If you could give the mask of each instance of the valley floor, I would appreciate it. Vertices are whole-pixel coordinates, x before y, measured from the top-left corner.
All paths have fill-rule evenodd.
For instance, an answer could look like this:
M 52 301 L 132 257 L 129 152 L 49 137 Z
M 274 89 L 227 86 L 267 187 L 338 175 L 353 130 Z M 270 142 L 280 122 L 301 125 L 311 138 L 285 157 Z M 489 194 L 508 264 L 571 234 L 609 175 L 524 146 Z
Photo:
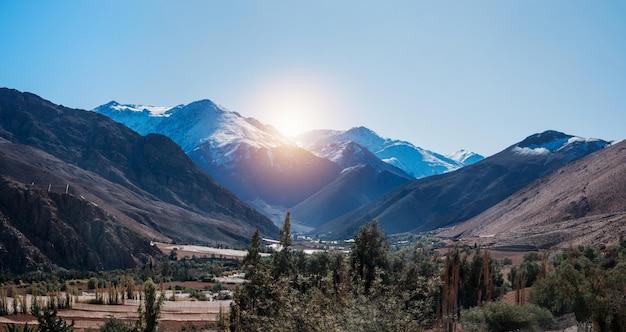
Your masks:
M 178 301 L 165 301 L 161 313 L 159 321 L 160 330 L 170 331 L 193 330 L 192 326 L 199 330 L 208 330 L 215 325 L 221 309 L 224 313 L 229 311 L 231 300 L 213 301 L 202 301 L 180 300 Z M 89 329 L 96 330 L 103 324 L 105 319 L 111 317 L 126 321 L 133 322 L 137 321 L 139 300 L 127 300 L 121 305 L 101 305 L 82 303 L 74 303 L 71 309 L 59 310 L 59 316 L 69 322 L 73 320 L 75 324 L 74 331 L 79 332 L 87 331 Z M 13 323 L 22 327 L 26 322 L 30 326 L 38 325 L 36 319 L 31 315 L 19 315 L 0 316 L 0 325 Z

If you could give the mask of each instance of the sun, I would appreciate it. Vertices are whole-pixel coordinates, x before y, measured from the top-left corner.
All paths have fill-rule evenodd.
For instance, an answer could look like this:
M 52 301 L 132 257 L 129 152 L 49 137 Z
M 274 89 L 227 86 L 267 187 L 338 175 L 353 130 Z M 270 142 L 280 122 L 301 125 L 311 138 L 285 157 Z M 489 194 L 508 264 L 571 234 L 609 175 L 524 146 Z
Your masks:
M 321 118 L 325 113 L 325 106 L 318 93 L 301 86 L 284 86 L 268 96 L 267 102 L 264 106 L 263 112 L 266 117 L 266 122 L 275 127 L 285 136 L 292 137 L 311 129 L 315 128 L 316 124 L 323 122 Z
M 258 120 L 266 124 L 274 126 L 280 133 L 288 137 L 292 137 L 313 129 L 327 128 L 333 121 L 332 112 L 336 112 L 339 106 L 333 92 L 332 85 L 326 83 L 314 75 L 308 75 L 301 72 L 293 72 L 275 76 L 259 81 L 247 103 L 247 109 L 254 113 Z

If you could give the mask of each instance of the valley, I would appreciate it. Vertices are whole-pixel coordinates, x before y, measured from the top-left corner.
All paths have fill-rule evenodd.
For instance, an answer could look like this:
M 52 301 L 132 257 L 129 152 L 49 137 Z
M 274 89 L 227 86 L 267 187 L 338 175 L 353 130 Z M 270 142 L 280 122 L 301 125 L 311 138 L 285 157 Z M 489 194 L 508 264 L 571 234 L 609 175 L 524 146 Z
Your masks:
M 532 135 L 487 158 L 465 150 L 446 156 L 400 140 L 383 137 L 363 126 L 344 131 L 320 130 L 289 139 L 259 121 L 226 110 L 206 99 L 170 108 L 109 103 L 90 111 L 66 108 L 29 93 L 0 88 L 0 259 L 7 311 L 15 296 L 49 296 L 74 283 L 96 280 L 101 289 L 76 289 L 75 307 L 60 309 L 58 319 L 75 322 L 78 331 L 121 322 L 105 320 L 109 316 L 124 320 L 141 321 L 137 311 L 141 303 L 135 299 L 103 306 L 102 294 L 122 294 L 123 283 L 138 293 L 152 279 L 165 299 L 160 320 L 163 330 L 275 327 L 288 330 L 299 324 L 309 324 L 307 330 L 344 330 L 359 325 L 365 314 L 380 317 L 377 327 L 383 330 L 430 328 L 477 323 L 453 313 L 460 309 L 449 305 L 456 298 L 470 315 L 484 315 L 486 310 L 513 310 L 532 298 L 528 324 L 543 324 L 556 315 L 575 312 L 581 308 L 552 308 L 553 302 L 537 295 L 536 289 L 550 290 L 549 282 L 560 282 L 568 260 L 598 267 L 594 280 L 622 287 L 622 280 L 611 280 L 620 271 L 626 226 L 626 143 L 584 138 L 550 130 Z M 35 324 L 35 315 L 0 316 L 0 323 Z M 596 317 L 582 317 L 581 322 L 603 323 Z M 610 312 L 614 325 L 621 315 Z M 612 301 L 619 301 L 612 292 L 605 294 Z

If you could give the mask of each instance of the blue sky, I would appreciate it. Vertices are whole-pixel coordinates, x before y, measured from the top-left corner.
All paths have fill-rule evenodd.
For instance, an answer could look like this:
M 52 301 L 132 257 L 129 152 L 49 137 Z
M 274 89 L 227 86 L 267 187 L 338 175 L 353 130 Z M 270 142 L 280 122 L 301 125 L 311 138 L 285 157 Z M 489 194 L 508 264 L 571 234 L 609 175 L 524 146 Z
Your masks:
M 416 145 L 444 154 L 463 148 L 489 156 L 534 133 L 552 129 L 576 135 L 614 140 L 626 137 L 626 2 L 618 1 L 193 1 L 0 1 L 0 86 L 33 92 L 53 102 L 76 108 L 90 109 L 110 101 L 164 106 L 188 103 L 207 98 L 231 110 L 273 125 L 287 133 L 310 129 L 343 129 L 363 125 L 384 136 L 409 141 Z

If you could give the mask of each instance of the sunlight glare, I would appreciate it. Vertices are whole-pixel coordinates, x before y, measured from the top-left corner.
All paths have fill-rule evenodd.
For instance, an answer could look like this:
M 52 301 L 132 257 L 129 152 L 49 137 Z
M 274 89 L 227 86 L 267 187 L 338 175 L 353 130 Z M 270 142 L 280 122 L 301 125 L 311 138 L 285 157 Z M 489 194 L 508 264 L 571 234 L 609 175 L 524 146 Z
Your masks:
M 339 109 L 338 103 L 333 95 L 333 90 L 330 85 L 311 75 L 307 75 L 300 72 L 268 78 L 256 86 L 254 92 L 249 100 L 247 108 L 257 114 L 257 119 L 266 124 L 274 126 L 279 132 L 288 137 L 292 137 L 309 130 L 329 127 L 333 119 L 331 114 Z

